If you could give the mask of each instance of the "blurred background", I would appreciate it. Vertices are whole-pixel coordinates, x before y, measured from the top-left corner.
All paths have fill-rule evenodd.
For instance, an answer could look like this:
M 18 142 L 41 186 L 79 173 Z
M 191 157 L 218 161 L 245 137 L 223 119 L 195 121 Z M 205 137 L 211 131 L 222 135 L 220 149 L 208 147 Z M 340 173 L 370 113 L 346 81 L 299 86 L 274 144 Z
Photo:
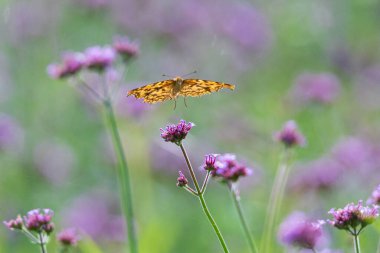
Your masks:
M 362 199 L 366 201 L 376 185 L 380 183 L 380 2 L 375 0 L 268 1 L 188 0 L 75 0 L 59 1 L 37 0 L 0 0 L 0 220 L 7 220 L 35 208 L 52 208 L 55 212 L 56 228 L 78 227 L 91 237 L 104 252 L 122 252 L 124 230 L 119 208 L 114 155 L 100 108 L 92 99 L 64 81 L 52 80 L 46 73 L 46 65 L 59 60 L 63 51 L 82 51 L 89 46 L 110 44 L 116 35 L 126 35 L 140 45 L 140 54 L 128 67 L 115 87 L 114 98 L 120 129 L 130 169 L 141 252 L 169 253 L 220 252 L 219 244 L 196 199 L 175 186 L 178 170 L 187 171 L 178 146 L 161 141 L 159 128 L 183 118 L 196 124 L 185 143 L 195 168 L 199 168 L 206 153 L 235 153 L 239 159 L 254 169 L 254 174 L 242 180 L 240 185 L 242 201 L 254 237 L 260 239 L 269 195 L 282 147 L 271 137 L 288 119 L 295 119 L 307 140 L 307 146 L 298 149 L 285 195 L 286 200 L 281 213 L 281 220 L 297 209 L 316 219 L 327 219 L 329 209 Z M 236 84 L 235 92 L 225 91 L 198 98 L 188 98 L 186 108 L 180 98 L 174 111 L 172 101 L 154 105 L 147 105 L 126 95 L 126 90 L 163 79 L 162 74 L 182 75 L 198 70 L 194 77 Z M 211 181 L 206 196 L 209 206 L 232 252 L 249 252 L 227 186 Z M 0 252 L 38 252 L 38 248 L 32 245 L 20 234 L 8 231 L 4 226 L 0 231 Z M 325 226 L 325 238 L 319 248 L 339 249 L 343 252 L 352 252 L 352 241 L 346 233 Z M 375 225 L 365 230 L 361 238 L 362 252 L 375 252 L 379 236 Z M 286 248 L 278 246 L 277 252 L 287 252 Z M 56 245 L 53 241 L 49 246 L 52 253 Z M 198 170 L 199 179 L 205 175 Z

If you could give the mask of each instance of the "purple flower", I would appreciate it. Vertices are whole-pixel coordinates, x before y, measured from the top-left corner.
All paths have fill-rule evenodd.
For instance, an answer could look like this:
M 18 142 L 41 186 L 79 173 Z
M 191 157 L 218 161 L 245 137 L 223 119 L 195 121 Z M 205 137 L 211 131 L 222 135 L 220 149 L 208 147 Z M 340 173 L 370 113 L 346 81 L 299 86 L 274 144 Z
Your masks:
M 305 140 L 304 136 L 299 132 L 298 127 L 295 121 L 291 120 L 285 123 L 281 131 L 278 132 L 274 134 L 274 139 L 278 141 L 283 143 L 285 146 L 289 148 L 295 146 L 304 146 L 306 141 Z
M 167 126 L 166 126 L 165 130 L 161 128 L 160 130 L 161 132 L 161 137 L 167 142 L 171 142 L 180 145 L 182 140 L 185 139 L 188 133 L 195 125 L 191 122 L 186 123 L 186 121 L 184 120 L 180 120 L 180 121 L 177 125 L 171 124 Z
M 123 219 L 119 213 L 119 209 L 116 200 L 112 198 L 112 196 L 103 192 L 97 191 L 90 194 L 82 195 L 77 198 L 70 204 L 67 207 L 63 212 L 64 219 L 63 224 L 67 227 L 74 227 L 81 231 L 83 231 L 96 240 L 103 240 L 122 241 L 125 237 L 125 231 Z
M 75 246 L 77 243 L 79 239 L 76 229 L 70 228 L 69 229 L 65 229 L 58 233 L 57 235 L 57 239 L 60 244 L 65 247 Z
M 188 183 L 188 181 L 184 174 L 180 171 L 179 172 L 179 177 L 177 179 L 177 186 L 179 187 L 183 187 L 187 185 Z
M 4 114 L 0 113 L 0 151 L 17 152 L 21 151 L 22 148 L 24 143 L 24 131 L 19 125 L 11 116 Z
M 20 215 L 18 215 L 16 219 L 12 219 L 8 221 L 5 221 L 3 222 L 6 227 L 11 230 L 21 230 L 23 226 L 23 221 Z
M 55 63 L 51 64 L 47 67 L 47 71 L 48 75 L 55 79 L 60 79 L 72 76 L 78 73 L 84 66 L 84 55 L 81 53 L 66 52 L 62 57 L 62 62 L 58 64 Z
M 221 179 L 222 182 L 226 182 L 227 183 L 231 182 L 235 182 L 241 177 L 247 176 L 252 174 L 252 169 L 251 169 L 240 163 L 236 160 L 236 156 L 232 154 L 225 154 L 221 155 L 218 155 L 214 164 L 215 169 L 211 171 L 211 175 L 215 178 Z
M 370 197 L 367 201 L 367 204 L 379 205 L 380 203 L 380 185 L 378 185 L 374 191 L 372 193 Z
M 328 189 L 335 185 L 341 177 L 344 170 L 341 164 L 333 159 L 326 157 L 322 157 L 322 158 L 300 166 L 296 173 L 293 175 L 291 184 L 294 189 L 298 192 L 302 192 L 305 190 L 317 190 Z
M 139 53 L 139 47 L 137 43 L 135 42 L 131 42 L 128 37 L 124 36 L 119 36 L 114 39 L 113 46 L 114 50 L 122 57 L 124 61 L 128 61 L 129 60 L 133 57 L 136 57 Z
M 280 226 L 278 234 L 279 239 L 282 243 L 286 245 L 293 246 L 310 249 L 314 249 L 316 245 L 320 239 L 322 235 L 322 231 L 321 226 L 324 222 L 320 221 L 314 222 L 307 218 L 303 213 L 299 212 L 295 212 L 289 216 Z
M 25 217 L 24 215 L 25 226 L 28 230 L 38 232 L 44 231 L 48 234 L 49 234 L 53 231 L 54 227 L 54 226 L 51 222 L 53 214 L 54 214 L 52 210 L 48 209 L 36 209 L 29 211 Z
M 320 73 L 316 74 L 310 73 L 304 73 L 297 77 L 295 83 L 293 92 L 295 99 L 303 103 L 315 102 L 323 104 L 328 104 L 333 102 L 338 96 L 340 92 L 341 86 L 340 82 L 336 76 L 330 73 Z
M 363 228 L 368 225 L 374 222 L 379 215 L 378 210 L 378 206 L 363 206 L 360 200 L 356 206 L 354 203 L 349 203 L 342 209 L 331 209 L 328 213 L 333 216 L 333 220 L 328 220 L 328 224 L 329 223 L 336 228 L 345 230 L 349 232 L 353 235 L 358 235 Z M 357 227 L 360 226 L 360 228 Z
M 215 164 L 217 155 L 213 154 L 210 154 L 205 156 L 205 161 L 203 166 L 202 166 L 205 170 L 210 171 L 212 171 L 216 169 Z
M 94 46 L 86 49 L 84 53 L 85 55 L 85 66 L 90 69 L 98 71 L 102 71 L 109 67 L 114 61 L 116 57 L 116 56 L 115 52 L 113 48 L 109 46 L 99 47 L 101 46 Z
M 66 181 L 69 177 L 71 172 L 74 167 L 76 159 L 74 153 L 69 146 L 58 142 L 54 140 L 49 140 L 39 143 L 36 147 L 34 153 L 34 163 L 38 171 L 49 181 L 53 184 L 59 185 Z
M 374 148 L 371 144 L 364 140 L 359 138 L 353 137 L 349 137 L 344 139 L 343 139 L 336 144 L 332 149 L 332 154 L 334 158 L 347 168 L 356 170 L 363 169 L 365 170 L 374 167 L 374 163 L 376 163 L 374 155 Z

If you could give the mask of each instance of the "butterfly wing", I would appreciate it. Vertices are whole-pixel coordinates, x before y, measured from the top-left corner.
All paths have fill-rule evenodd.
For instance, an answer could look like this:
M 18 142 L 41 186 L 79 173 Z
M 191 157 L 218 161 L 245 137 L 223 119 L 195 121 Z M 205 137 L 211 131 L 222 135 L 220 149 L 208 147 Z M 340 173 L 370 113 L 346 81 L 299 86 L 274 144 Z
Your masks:
M 179 95 L 186 96 L 196 97 L 200 96 L 214 92 L 216 92 L 223 88 L 226 88 L 234 91 L 235 85 L 228 84 L 209 80 L 195 79 L 185 79 L 182 84 L 182 87 L 179 93 Z
M 146 85 L 129 91 L 127 96 L 133 95 L 137 98 L 143 98 L 144 102 L 152 104 L 157 102 L 161 102 L 166 100 L 171 99 L 172 89 L 173 89 L 174 81 L 172 80 L 166 80 L 162 81 Z

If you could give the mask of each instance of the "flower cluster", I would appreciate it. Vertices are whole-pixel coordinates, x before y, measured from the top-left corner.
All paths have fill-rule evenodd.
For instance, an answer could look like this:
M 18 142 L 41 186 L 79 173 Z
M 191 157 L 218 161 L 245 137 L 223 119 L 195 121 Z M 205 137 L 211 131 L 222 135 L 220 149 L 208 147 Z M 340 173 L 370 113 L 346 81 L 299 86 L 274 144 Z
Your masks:
M 359 201 L 357 205 L 353 203 L 347 204 L 342 210 L 341 208 L 336 210 L 332 208 L 329 212 L 329 214 L 333 215 L 333 220 L 328 220 L 328 223 L 339 229 L 342 229 L 347 231 L 354 235 L 358 235 L 363 228 L 370 224 L 374 222 L 379 215 L 378 206 L 363 206 L 362 201 Z M 360 226 L 360 228 L 357 227 Z
M 187 135 L 194 125 L 192 122 L 188 122 L 188 123 L 184 120 L 180 120 L 180 121 L 177 125 L 173 124 L 168 125 L 165 129 L 160 128 L 161 133 L 161 137 L 167 142 L 171 142 L 180 145 L 183 139 L 185 139 Z
M 35 209 L 28 212 L 23 218 L 19 215 L 14 219 L 8 221 L 4 221 L 5 226 L 11 230 L 18 230 L 29 233 L 29 238 L 32 239 L 33 243 L 46 244 L 48 240 L 49 235 L 53 232 L 54 228 L 54 224 L 52 223 L 53 211 L 49 209 Z
M 78 235 L 76 230 L 72 228 L 68 228 L 70 229 L 65 229 L 58 233 L 57 237 L 57 241 L 64 247 L 66 247 L 75 246 L 77 243 L 79 239 Z
M 372 191 L 371 197 L 367 200 L 367 204 L 379 205 L 380 203 L 380 186 L 379 184 L 373 192 Z
M 180 171 L 179 172 L 179 177 L 177 179 L 177 186 L 179 187 L 183 187 L 187 185 L 188 183 L 188 181 L 184 174 Z
M 301 248 L 314 249 L 317 243 L 322 235 L 322 230 L 321 226 L 325 223 L 322 221 L 314 222 L 307 218 L 304 214 L 299 212 L 295 212 L 288 217 L 280 226 L 278 236 L 280 241 L 285 245 L 301 247 Z
M 232 154 L 224 154 L 222 155 L 207 155 L 205 158 L 205 162 L 203 166 L 205 170 L 211 171 L 211 175 L 215 178 L 218 178 L 222 180 L 222 182 L 235 182 L 242 176 L 246 176 L 252 174 L 252 169 L 247 167 L 236 160 L 236 156 Z
M 288 148 L 295 146 L 301 146 L 305 145 L 305 139 L 303 135 L 299 132 L 298 127 L 295 121 L 291 120 L 287 122 L 283 126 L 282 130 L 274 134 L 274 139 L 280 142 L 281 142 Z
M 83 52 L 70 52 L 63 54 L 61 63 L 53 63 L 48 66 L 47 71 L 50 76 L 55 79 L 61 79 L 75 75 L 83 69 L 95 70 L 101 72 L 105 70 L 111 66 L 116 60 L 116 56 L 118 55 L 125 61 L 126 61 L 134 57 L 138 54 L 139 49 L 137 44 L 130 42 L 128 38 L 124 37 L 119 37 L 114 41 L 113 46 L 93 46 L 88 48 Z

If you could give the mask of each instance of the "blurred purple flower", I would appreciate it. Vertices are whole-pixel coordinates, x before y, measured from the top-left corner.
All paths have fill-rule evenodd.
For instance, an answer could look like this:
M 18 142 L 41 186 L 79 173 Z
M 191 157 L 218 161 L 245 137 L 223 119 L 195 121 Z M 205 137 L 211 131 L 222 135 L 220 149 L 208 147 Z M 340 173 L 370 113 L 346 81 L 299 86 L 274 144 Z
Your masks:
M 173 124 L 168 125 L 165 129 L 161 128 L 160 130 L 161 132 L 161 136 L 164 141 L 169 142 L 176 143 L 174 144 L 180 145 L 183 139 L 185 139 L 190 130 L 195 126 L 194 123 L 190 122 L 187 123 L 185 120 L 180 120 L 180 121 L 177 125 Z
M 333 102 L 337 98 L 339 94 L 341 89 L 341 85 L 339 79 L 334 75 L 330 73 L 321 73 L 317 74 L 309 73 L 300 74 L 296 79 L 292 92 L 294 99 L 302 103 L 306 103 L 315 102 L 323 104 L 328 104 Z
M 55 79 L 59 79 L 75 75 L 76 74 L 81 70 L 84 65 L 84 55 L 81 53 L 69 52 L 67 52 L 63 54 L 62 58 L 62 62 L 58 64 L 55 63 L 48 65 L 47 70 L 48 75 Z
M 99 192 L 95 192 L 93 193 L 80 196 L 74 200 L 72 204 L 69 205 L 62 215 L 64 219 L 63 223 L 68 227 L 75 227 L 89 235 L 96 240 L 104 240 L 123 241 L 125 233 L 123 218 L 119 214 L 115 214 L 115 208 L 118 212 L 117 201 L 113 201 L 110 195 Z
M 283 223 L 280 226 L 278 234 L 278 237 L 281 242 L 286 245 L 293 246 L 310 249 L 314 249 L 321 238 L 322 234 L 322 230 L 321 226 L 324 222 L 320 221 L 314 222 L 307 218 L 303 213 L 299 212 L 295 212 L 287 217 Z
M 71 172 L 75 164 L 76 159 L 74 153 L 69 146 L 58 142 L 54 140 L 50 140 L 39 143 L 36 147 L 34 153 L 34 163 L 37 169 L 50 183 L 58 185 L 64 183 L 68 179 Z
M 285 146 L 289 148 L 295 146 L 304 146 L 306 141 L 305 140 L 304 136 L 299 132 L 298 127 L 295 121 L 291 120 L 288 120 L 284 125 L 281 131 L 278 132 L 274 134 L 274 139 L 277 141 L 282 142 Z
M 13 153 L 17 153 L 21 151 L 23 147 L 24 143 L 24 132 L 23 130 L 17 122 L 11 116 L 1 113 L 0 114 L 0 151 L 4 151 Z
M 214 25 L 217 31 L 218 30 L 224 35 L 228 37 L 237 44 L 238 48 L 241 48 L 258 53 L 266 49 L 270 46 L 272 38 L 272 30 L 266 17 L 251 5 L 247 3 L 246 4 L 227 1 L 219 8 L 211 8 L 218 13 L 214 13 Z
M 177 179 L 177 186 L 179 187 L 183 187 L 187 185 L 188 183 L 188 181 L 184 174 L 180 171 L 179 172 L 179 177 Z
M 328 220 L 328 223 L 337 228 L 345 230 L 349 232 L 353 235 L 357 235 L 363 228 L 370 224 L 374 222 L 379 215 L 378 206 L 363 206 L 360 200 L 356 206 L 354 203 L 349 203 L 342 209 L 331 209 L 328 213 L 333 216 L 333 220 Z M 357 227 L 360 226 L 360 228 Z
M 367 204 L 378 205 L 380 204 L 380 185 L 378 185 L 374 191 L 372 193 L 369 199 L 367 200 Z
M 61 231 L 57 234 L 57 240 L 62 246 L 66 247 L 75 246 L 79 240 L 79 236 L 77 230 L 73 228 L 69 228 Z
M 331 158 L 327 158 L 323 157 L 323 158 L 313 161 L 307 164 L 301 165 L 297 171 L 293 176 L 291 182 L 292 188 L 298 192 L 302 192 L 305 190 L 315 190 L 328 189 L 334 186 L 341 177 L 344 170 L 341 164 Z
M 371 109 L 374 110 L 378 110 L 380 107 L 380 102 L 378 98 L 378 94 L 380 94 L 380 64 L 375 65 L 365 68 L 360 71 L 359 75 L 357 76 L 353 94 L 357 97 L 358 103 L 363 108 L 367 110 Z
M 223 182 L 228 183 L 235 182 L 241 177 L 247 176 L 252 174 L 253 173 L 251 168 L 249 168 L 236 160 L 236 155 L 232 154 L 222 154 L 224 155 L 220 155 L 216 156 L 216 160 L 214 164 L 215 169 L 211 171 L 212 178 L 213 177 L 219 179 Z
M 375 168 L 376 158 L 374 155 L 374 147 L 368 142 L 362 139 L 355 137 L 350 137 L 343 139 L 336 144 L 332 149 L 332 154 L 334 159 L 335 159 L 347 168 L 357 170 L 361 170 L 359 169 L 365 170 L 372 169 L 374 166 Z
M 116 98 L 115 105 L 115 110 L 117 115 L 121 117 L 128 118 L 132 117 L 136 119 L 142 118 L 143 115 L 148 111 L 152 109 L 152 106 L 149 105 L 131 97 L 126 97 L 127 91 L 131 89 L 130 88 L 129 86 L 121 86 L 118 93 L 120 95 Z
M 99 9 L 105 7 L 110 4 L 111 1 L 107 0 L 76 0 L 78 3 L 82 5 L 91 9 Z
M 124 61 L 127 61 L 132 58 L 137 56 L 139 53 L 139 45 L 135 42 L 130 41 L 130 39 L 128 37 L 124 36 L 119 36 L 114 39 L 113 46 L 114 50 L 122 57 Z
M 103 46 L 105 47 L 97 46 L 93 46 L 88 48 L 87 48 L 84 53 L 85 57 L 85 66 L 91 69 L 98 71 L 103 71 L 111 65 L 114 61 L 116 57 L 116 54 L 113 48 L 109 46 Z

